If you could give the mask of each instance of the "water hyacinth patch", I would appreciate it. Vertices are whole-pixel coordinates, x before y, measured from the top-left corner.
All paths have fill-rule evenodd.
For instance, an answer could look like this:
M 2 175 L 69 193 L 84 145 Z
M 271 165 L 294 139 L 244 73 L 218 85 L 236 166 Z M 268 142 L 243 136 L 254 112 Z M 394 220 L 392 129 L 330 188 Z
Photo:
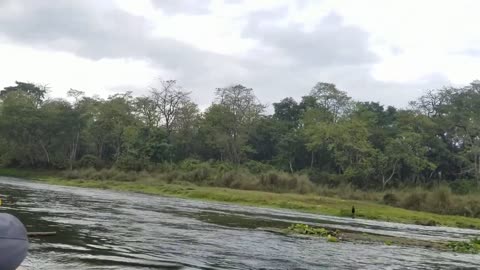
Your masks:
M 323 228 L 310 226 L 306 224 L 293 224 L 287 228 L 287 232 L 305 235 L 310 235 L 315 236 L 326 237 L 328 242 L 338 242 L 338 240 L 337 236 L 339 235 L 339 231 L 337 230 L 330 230 Z
M 468 242 L 452 241 L 447 244 L 448 248 L 455 252 L 463 253 L 476 254 L 480 253 L 480 238 L 475 238 L 473 239 L 472 239 Z

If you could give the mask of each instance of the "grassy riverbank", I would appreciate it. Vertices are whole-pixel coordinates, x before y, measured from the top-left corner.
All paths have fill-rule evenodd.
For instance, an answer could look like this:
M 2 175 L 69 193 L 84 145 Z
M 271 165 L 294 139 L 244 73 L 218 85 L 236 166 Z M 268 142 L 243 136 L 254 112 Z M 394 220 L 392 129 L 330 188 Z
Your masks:
M 480 219 L 458 216 L 434 214 L 432 213 L 408 210 L 373 202 L 341 199 L 310 194 L 293 194 L 231 189 L 227 188 L 197 186 L 191 183 L 171 184 L 164 182 L 150 179 L 131 181 L 93 180 L 71 180 L 63 178 L 60 173 L 49 171 L 20 171 L 8 169 L 0 169 L 0 175 L 7 176 L 27 178 L 51 184 L 57 185 L 104 189 L 135 192 L 156 195 L 164 195 L 185 198 L 207 200 L 257 206 L 280 208 L 337 216 L 349 216 L 353 204 L 357 210 L 357 217 L 369 219 L 415 224 L 434 225 L 480 229 Z

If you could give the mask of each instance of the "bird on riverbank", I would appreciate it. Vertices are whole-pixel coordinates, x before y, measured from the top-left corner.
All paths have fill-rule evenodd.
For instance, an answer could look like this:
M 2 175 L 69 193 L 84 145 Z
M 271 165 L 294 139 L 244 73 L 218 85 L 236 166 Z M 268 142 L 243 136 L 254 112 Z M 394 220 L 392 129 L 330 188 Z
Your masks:
M 355 208 L 356 207 L 352 206 L 352 218 L 355 218 Z

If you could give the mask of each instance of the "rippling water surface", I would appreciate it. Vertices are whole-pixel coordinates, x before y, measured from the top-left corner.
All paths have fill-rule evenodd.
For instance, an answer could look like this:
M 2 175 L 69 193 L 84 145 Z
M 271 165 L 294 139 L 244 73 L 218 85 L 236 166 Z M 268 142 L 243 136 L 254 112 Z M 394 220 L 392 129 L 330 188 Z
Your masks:
M 57 231 L 57 236 L 31 239 L 30 253 L 23 266 L 27 269 L 182 269 L 421 269 L 480 269 L 480 256 L 450 253 L 427 249 L 344 242 L 330 243 L 320 239 L 309 239 L 280 235 L 259 230 L 258 227 L 269 227 L 298 222 L 313 224 L 333 224 L 337 227 L 381 234 L 432 240 L 465 239 L 480 235 L 480 231 L 461 229 L 409 225 L 299 213 L 286 210 L 276 210 L 135 194 L 118 192 L 46 185 L 17 179 L 0 177 L 0 196 L 5 200 L 1 210 L 14 214 L 25 223 L 29 231 Z

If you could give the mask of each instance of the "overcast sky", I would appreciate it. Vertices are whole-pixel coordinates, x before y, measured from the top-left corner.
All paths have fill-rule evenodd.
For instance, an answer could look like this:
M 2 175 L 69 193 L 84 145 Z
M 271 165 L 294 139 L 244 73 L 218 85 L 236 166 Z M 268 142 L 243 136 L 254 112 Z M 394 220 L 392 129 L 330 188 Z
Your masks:
M 480 77 L 480 30 L 479 1 L 401 0 L 397 1 L 371 0 L 354 1 L 346 0 L 150 0 L 0 0 L 0 88 L 11 85 L 17 80 L 50 85 L 50 97 L 64 97 L 68 89 L 73 88 L 105 97 L 112 93 L 130 90 L 136 95 L 143 95 L 159 79 L 176 79 L 186 89 L 192 91 L 193 99 L 204 108 L 212 101 L 215 88 L 238 83 L 253 88 L 261 101 L 270 104 L 288 96 L 298 98 L 308 93 L 316 81 L 332 82 L 356 99 L 374 101 L 402 107 L 426 90 L 447 85 L 464 85 Z

